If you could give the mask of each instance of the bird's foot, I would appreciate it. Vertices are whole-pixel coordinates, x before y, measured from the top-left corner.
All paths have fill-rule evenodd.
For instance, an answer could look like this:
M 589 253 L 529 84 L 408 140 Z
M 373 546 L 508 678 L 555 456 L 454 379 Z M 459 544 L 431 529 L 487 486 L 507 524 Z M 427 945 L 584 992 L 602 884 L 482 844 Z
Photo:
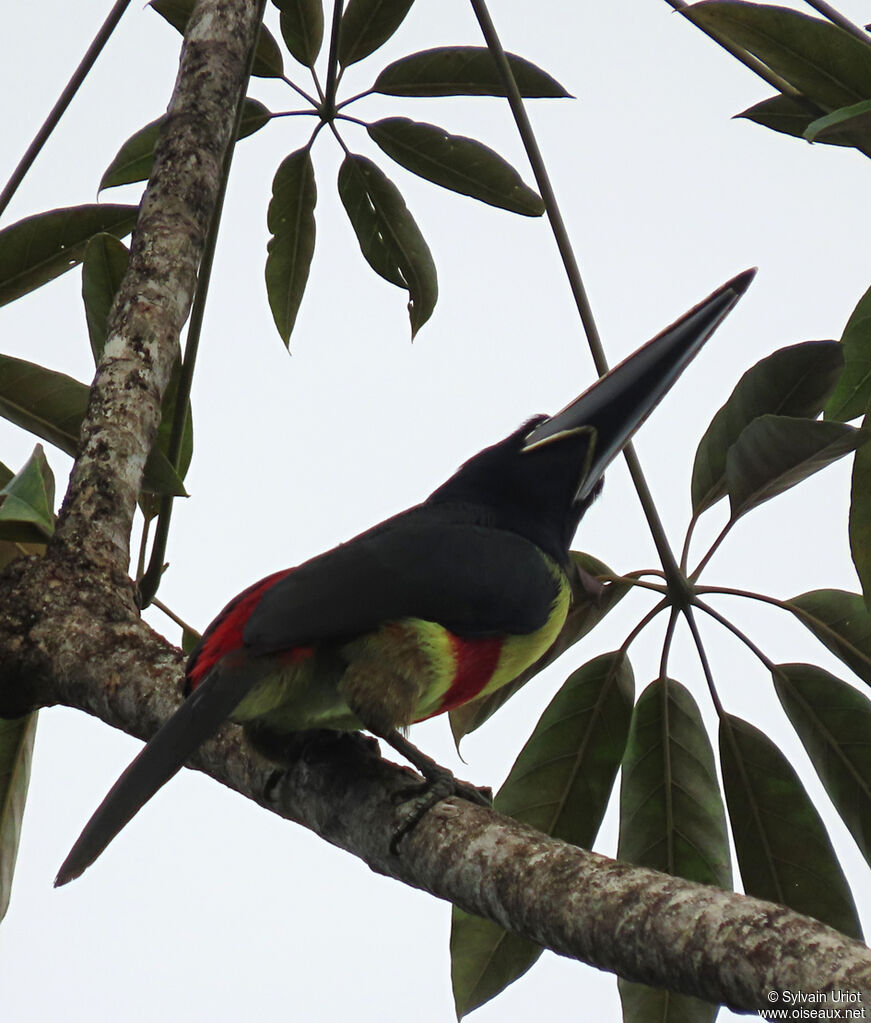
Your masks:
M 441 800 L 455 795 L 478 805 L 488 807 L 492 805 L 492 790 L 475 786 L 457 779 L 452 772 L 424 754 L 400 733 L 395 731 L 381 736 L 384 740 L 409 761 L 424 777 L 424 782 L 399 789 L 394 796 L 395 803 L 414 803 L 390 840 L 390 851 L 397 855 L 401 840 L 412 831 L 433 806 Z

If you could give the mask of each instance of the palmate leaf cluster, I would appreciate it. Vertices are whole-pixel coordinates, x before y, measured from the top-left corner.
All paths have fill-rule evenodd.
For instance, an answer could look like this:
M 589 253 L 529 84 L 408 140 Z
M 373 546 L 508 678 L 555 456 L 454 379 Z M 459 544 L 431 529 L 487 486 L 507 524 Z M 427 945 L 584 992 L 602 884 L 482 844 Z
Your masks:
M 850 543 L 863 593 L 824 589 L 785 599 L 746 593 L 777 606 L 800 622 L 865 684 L 871 685 L 871 455 L 864 420 L 871 396 L 871 289 L 858 303 L 839 341 L 802 341 L 768 355 L 745 373 L 706 430 L 695 452 L 679 598 L 666 585 L 648 584 L 658 602 L 618 650 L 601 653 L 573 671 L 546 710 L 496 798 L 496 808 L 563 840 L 592 847 L 620 769 L 620 858 L 726 889 L 734 885 L 729 828 L 744 891 L 788 905 L 859 937 L 854 899 L 821 819 L 790 762 L 766 734 L 727 712 L 729 678 L 715 669 L 707 682 L 720 723 L 717 755 L 703 724 L 697 695 L 664 668 L 636 697 L 630 643 L 657 613 L 672 611 L 689 592 L 692 610 L 713 615 L 756 651 L 834 806 L 871 864 L 871 702 L 862 690 L 813 664 L 775 663 L 711 605 L 721 588 L 699 581 L 709 559 L 739 519 L 842 456 L 854 457 Z M 435 265 L 425 239 L 385 166 L 352 151 L 350 138 L 364 131 L 384 157 L 440 186 L 521 215 L 540 216 L 545 204 L 514 168 L 481 142 L 402 116 L 360 121 L 346 111 L 370 92 L 394 97 L 506 96 L 505 85 L 487 48 L 468 46 L 439 47 L 400 58 L 379 71 L 365 94 L 341 99 L 343 69 L 370 56 L 401 27 L 413 0 L 350 0 L 328 26 L 320 0 L 273 0 L 280 13 L 280 40 L 262 28 L 251 74 L 284 81 L 306 107 L 277 113 L 249 96 L 238 120 L 240 140 L 268 128 L 297 134 L 306 115 L 315 126 L 275 169 L 267 220 L 266 291 L 278 332 L 287 344 L 302 304 L 316 241 L 317 176 L 311 150 L 325 127 L 344 149 L 336 192 L 365 259 L 377 274 L 407 292 L 412 337 L 433 313 L 439 291 Z M 871 152 L 871 48 L 831 23 L 772 5 L 710 0 L 683 11 L 707 33 L 764 62 L 789 88 L 739 115 L 786 134 Z M 135 225 L 136 206 L 98 203 L 35 215 L 0 231 L 0 305 L 24 295 L 81 263 L 83 299 L 93 360 L 101 357 L 110 308 L 129 259 L 122 239 Z M 33 363 L 0 355 L 0 415 L 73 456 L 89 392 L 85 384 Z M 617 575 L 592 555 L 575 552 L 574 604 L 554 648 L 511 685 L 450 715 L 456 742 L 483 723 L 526 682 L 591 631 L 648 572 Z M 487 922 L 456 911 L 451 941 L 455 998 L 459 1016 L 482 1004 L 532 966 L 542 949 Z M 54 482 L 39 444 L 19 473 L 0 466 L 0 567 L 18 555 L 43 551 L 54 526 Z M 158 514 L 161 499 L 181 494 L 194 445 L 189 404 L 179 363 L 168 392 L 159 436 L 147 466 L 139 503 L 146 521 Z M 0 723 L 0 916 L 8 900 L 36 724 L 33 718 Z M 699 1001 L 620 981 L 625 1019 L 711 1020 L 717 1009 Z M 100 181 L 101 190 L 146 179 L 150 172 L 162 120 L 156 119 L 124 142 Z M 726 498 L 731 512 L 721 535 L 694 567 L 687 564 L 696 521 Z M 569 95 L 553 78 L 521 57 L 508 55 L 521 95 L 554 98 Z M 186 26 L 193 0 L 153 0 L 151 6 L 180 32 Z M 284 71 L 287 56 L 311 73 L 312 95 Z M 171 439 L 178 404 L 186 417 L 176 458 Z

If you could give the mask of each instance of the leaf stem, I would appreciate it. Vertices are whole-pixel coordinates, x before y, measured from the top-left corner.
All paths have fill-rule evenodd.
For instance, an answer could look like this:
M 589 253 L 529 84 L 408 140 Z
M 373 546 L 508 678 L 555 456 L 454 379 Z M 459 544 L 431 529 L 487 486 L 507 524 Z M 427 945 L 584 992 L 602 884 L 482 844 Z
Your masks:
M 727 618 L 718 612 L 704 601 L 698 600 L 694 604 L 734 635 L 751 650 L 769 671 L 773 671 L 775 665 L 763 652 L 743 631 Z
M 67 83 L 58 99 L 24 154 L 0 194 L 0 216 L 4 212 L 20 184 L 46 142 L 62 117 L 85 78 L 86 78 L 129 4 L 130 0 L 117 0 L 100 28 L 75 71 Z
M 829 4 L 823 0 L 804 0 L 807 4 L 842 29 L 861 41 L 867 46 L 871 46 L 871 40 L 866 32 Z
M 737 519 L 730 519 L 715 539 L 690 576 L 693 581 L 697 579 L 726 537 Z
M 708 658 L 692 608 L 685 608 L 684 614 L 695 644 L 712 702 L 721 721 L 724 717 L 724 708 L 719 698 Z M 701 602 L 697 602 L 697 606 L 707 609 Z M 723 619 L 728 624 L 728 620 Z
M 338 82 L 337 78 L 338 66 L 338 46 L 343 8 L 343 0 L 334 0 L 328 61 L 327 76 L 325 88 L 323 105 L 327 119 L 331 119 L 335 109 L 335 99 Z
M 159 599 L 155 597 L 151 603 L 184 631 L 199 635 L 198 631 L 191 626 L 180 617 Z
M 596 368 L 600 376 L 607 372 L 608 364 L 589 301 L 566 227 L 541 153 L 510 66 L 484 0 L 469 0 L 506 89 L 508 101 L 540 191 L 586 335 Z M 634 449 L 631 443 L 624 448 L 623 453 L 676 604 L 685 607 L 690 597 L 689 588 L 671 549 L 664 528 Z
M 625 653 L 631 644 L 643 630 L 661 611 L 670 606 L 668 600 L 664 599 L 652 608 L 636 625 L 630 632 L 619 648 L 619 653 Z
M 303 98 L 312 105 L 312 107 L 317 108 L 319 104 L 317 100 L 309 94 L 292 80 L 285 75 L 281 75 L 281 80 L 297 93 L 302 98 Z M 315 85 L 318 86 L 317 80 L 315 77 Z
M 342 108 L 370 95 L 374 94 L 375 90 L 372 88 L 368 89 L 342 101 L 341 103 L 337 104 L 336 109 L 339 110 Z

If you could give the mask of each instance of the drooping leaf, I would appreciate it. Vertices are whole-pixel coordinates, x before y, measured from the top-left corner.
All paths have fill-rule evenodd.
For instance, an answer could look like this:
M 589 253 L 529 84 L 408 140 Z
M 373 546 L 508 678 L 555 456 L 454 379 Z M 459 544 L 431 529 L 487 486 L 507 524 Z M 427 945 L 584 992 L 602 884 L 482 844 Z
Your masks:
M 338 52 L 339 65 L 345 67 L 364 59 L 382 45 L 396 32 L 412 6 L 413 0 L 349 0 L 341 18 Z
M 0 306 L 34 290 L 77 265 L 83 257 L 87 242 L 102 231 L 120 238 L 130 233 L 135 225 L 138 210 L 137 206 L 109 204 L 87 204 L 81 206 L 57 209 L 26 218 L 0 231 Z
M 324 23 L 322 0 L 273 0 L 274 5 L 280 9 L 280 24 L 282 36 L 290 52 L 297 61 L 310 68 L 315 64 L 323 41 Z
M 414 53 L 390 64 L 379 73 L 373 86 L 373 91 L 388 95 L 412 97 L 438 97 L 452 95 L 505 96 L 506 92 L 493 57 L 487 47 L 469 46 L 445 46 Z M 509 52 L 507 57 L 520 92 L 523 97 L 569 98 L 570 94 L 551 76 L 529 61 Z
M 819 589 L 796 596 L 786 602 L 787 608 L 834 654 L 867 683 L 871 686 L 871 617 L 861 595 L 837 589 Z
M 849 521 L 849 537 L 851 554 L 863 591 L 866 607 L 871 611 L 871 445 L 864 445 L 856 452 L 852 476 Z M 871 430 L 871 425 L 866 418 L 862 426 Z
M 804 130 L 804 137 L 810 142 L 826 142 L 833 138 L 840 137 L 846 130 L 856 136 L 866 136 L 866 142 L 871 141 L 871 100 L 866 100 L 838 109 L 815 120 Z
M 779 94 L 760 102 L 735 115 L 735 117 L 747 119 L 775 131 L 802 139 L 808 126 L 820 116 L 820 108 L 806 99 L 789 95 Z M 851 145 L 848 141 L 837 141 L 833 139 L 830 144 Z
M 265 26 L 260 26 L 251 74 L 256 77 L 283 77 L 283 62 L 280 48 L 275 39 Z M 184 34 L 187 23 L 197 0 L 150 0 L 149 5 L 180 33 Z
M 833 804 L 849 829 L 864 857 L 871 865 L 871 702 L 856 689 L 816 665 L 806 664 L 782 664 L 775 667 L 773 677 L 778 696 L 805 748 Z
M 825 406 L 826 418 L 847 421 L 863 415 L 871 403 L 871 287 L 865 293 L 851 314 L 845 327 L 841 340 L 845 364 L 837 385 Z
M 623 1023 L 646 1023 L 651 1020 L 660 1023 L 714 1023 L 720 1007 L 691 996 L 624 980 L 618 976 L 618 990 L 620 995 Z
M 763 733 L 740 718 L 723 714 L 720 727 L 720 753 L 726 799 L 743 887 L 747 894 L 779 903 L 824 922 L 852 937 L 861 939 L 861 930 L 853 898 L 824 825 L 789 761 Z
M 0 921 L 4 917 L 8 908 L 30 776 L 32 757 L 37 721 L 37 712 L 13 720 L 0 718 Z
M 683 9 L 681 13 L 690 20 L 744 48 L 826 111 L 837 109 L 871 96 L 871 53 L 866 45 L 830 22 L 815 18 L 781 6 L 739 2 L 735 0 L 708 0 Z
M 111 235 L 103 233 L 93 237 L 87 244 L 82 264 L 82 293 L 91 348 L 95 364 L 99 362 L 107 337 L 107 320 L 113 301 L 129 262 L 129 251 L 123 243 Z
M 274 320 L 284 343 L 288 344 L 307 283 L 315 242 L 315 223 L 314 212 L 317 196 L 313 165 L 309 149 L 305 148 L 290 154 L 280 165 L 274 178 L 272 196 L 268 209 L 267 224 L 272 236 L 268 243 L 265 273 L 267 291 Z
M 338 182 L 340 196 L 365 258 L 376 273 L 397 286 L 408 290 L 412 338 L 431 315 L 437 300 L 438 289 L 436 269 L 428 246 L 397 188 L 371 160 L 349 153 L 341 165 Z
M 495 152 L 474 139 L 450 134 L 440 127 L 399 117 L 380 120 L 368 126 L 369 135 L 383 151 L 406 169 L 443 187 L 515 213 L 528 216 L 540 216 L 545 208 L 541 197 L 525 184 L 516 170 Z
M 603 654 L 572 673 L 548 706 L 494 801 L 494 808 L 545 833 L 585 847 L 591 847 L 601 824 L 626 744 L 632 712 L 634 685 L 632 669 L 624 652 Z M 529 969 L 543 950 L 536 944 L 509 934 L 494 923 L 454 910 L 451 939 L 453 991 L 458 1018 L 489 1000 Z
M 161 117 L 147 124 L 128 139 L 121 147 L 102 176 L 99 187 L 100 190 L 146 179 L 150 176 L 153 164 L 154 152 L 164 118 Z M 238 137 L 240 139 L 250 136 L 266 125 L 272 116 L 271 112 L 265 105 L 254 99 L 246 98 Z
M 71 377 L 27 361 L 0 355 L 0 416 L 56 446 L 74 458 L 78 452 L 81 424 L 88 405 L 89 388 Z M 170 493 L 177 496 L 186 496 L 182 482 L 163 454 L 155 447 L 147 460 L 142 488 L 154 493 Z
M 723 805 L 710 742 L 698 708 L 688 689 L 673 679 L 657 679 L 644 690 L 635 708 L 621 779 L 619 859 L 702 883 L 730 889 L 732 884 L 729 846 Z
M 0 492 L 0 539 L 15 542 L 43 543 L 54 533 L 54 510 L 55 488 L 54 477 L 41 445 L 37 444 L 32 454 L 22 469 L 5 484 Z
M 571 551 L 572 561 L 579 576 L 572 582 L 572 604 L 565 623 L 551 648 L 537 661 L 515 679 L 489 695 L 463 705 L 450 712 L 449 717 L 454 740 L 458 747 L 462 738 L 482 725 L 515 693 L 553 661 L 592 630 L 632 587 L 630 583 L 609 583 L 596 590 L 592 583 L 596 576 L 614 576 L 612 570 L 605 564 L 589 554 Z
M 757 418 L 746 427 L 728 453 L 726 465 L 726 476 L 732 520 L 795 485 L 864 443 L 869 437 L 864 432 L 846 424 L 781 416 L 765 415 Z
M 728 452 L 746 426 L 759 416 L 767 414 L 814 418 L 819 414 L 836 385 L 843 366 L 842 346 L 835 341 L 810 341 L 782 348 L 761 360 L 743 374 L 726 403 L 717 411 L 698 446 L 694 462 L 691 487 L 693 513 L 697 515 L 726 495 L 726 464 Z

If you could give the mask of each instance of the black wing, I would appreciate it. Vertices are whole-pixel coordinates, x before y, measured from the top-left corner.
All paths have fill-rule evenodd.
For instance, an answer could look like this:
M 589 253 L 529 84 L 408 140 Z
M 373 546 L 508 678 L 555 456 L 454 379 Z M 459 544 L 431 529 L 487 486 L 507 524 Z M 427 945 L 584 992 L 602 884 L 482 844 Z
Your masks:
M 530 633 L 545 625 L 559 590 L 558 581 L 538 547 L 515 533 L 468 521 L 457 521 L 456 509 L 421 505 L 296 568 L 267 590 L 250 616 L 243 632 L 244 642 L 255 653 L 269 653 L 324 641 L 341 641 L 370 631 L 383 623 L 410 616 L 436 622 L 463 637 Z

